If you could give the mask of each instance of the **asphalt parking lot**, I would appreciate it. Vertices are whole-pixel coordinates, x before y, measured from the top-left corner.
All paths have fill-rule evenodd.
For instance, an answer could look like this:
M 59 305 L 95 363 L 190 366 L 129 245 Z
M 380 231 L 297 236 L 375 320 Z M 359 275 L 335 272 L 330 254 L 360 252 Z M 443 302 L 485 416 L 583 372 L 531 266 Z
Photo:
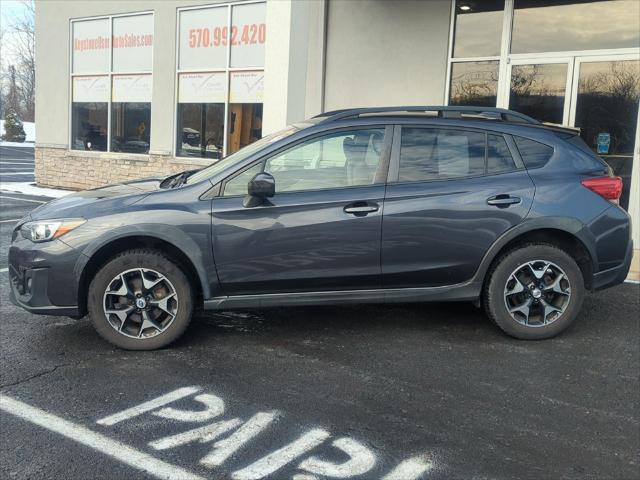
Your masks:
M 20 147 L 0 145 L 0 182 L 34 182 L 34 177 L 33 173 L 34 167 L 34 149 L 31 143 L 31 146 L 20 146 Z
M 115 349 L 97 337 L 88 320 L 33 316 L 8 303 L 7 249 L 14 221 L 46 199 L 0 191 L 0 479 L 91 479 L 178 478 L 319 480 L 333 478 L 402 480 L 421 479 L 522 479 L 583 478 L 638 479 L 640 475 L 639 365 L 640 359 L 639 285 L 626 284 L 587 297 L 580 319 L 562 337 L 540 342 L 522 342 L 505 337 L 470 304 L 446 304 L 275 309 L 199 315 L 181 340 L 169 349 L 153 352 L 128 352 Z

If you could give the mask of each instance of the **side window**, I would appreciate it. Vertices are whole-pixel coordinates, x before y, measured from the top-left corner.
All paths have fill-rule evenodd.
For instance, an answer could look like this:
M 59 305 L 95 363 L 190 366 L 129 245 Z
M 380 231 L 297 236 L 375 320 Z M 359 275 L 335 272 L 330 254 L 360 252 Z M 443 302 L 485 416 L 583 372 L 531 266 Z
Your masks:
M 554 149 L 547 145 L 521 137 L 515 136 L 513 137 L 519 152 L 527 169 L 537 168 L 544 166 L 551 157 L 553 155 Z
M 338 132 L 312 139 L 291 148 L 267 160 L 264 170 L 275 177 L 277 192 L 297 191 L 336 188 L 372 184 L 381 158 L 384 136 L 384 129 L 367 129 Z
M 399 181 L 420 181 L 472 176 L 484 174 L 485 158 L 485 134 L 476 132 L 442 129 L 414 128 L 402 128 L 399 169 Z
M 517 168 L 504 137 L 496 135 L 488 135 L 487 150 L 487 173 L 497 173 L 511 171 Z
M 262 161 L 261 163 L 256 164 L 239 174 L 227 181 L 224 187 L 223 197 L 224 196 L 246 195 L 248 191 L 248 183 L 254 176 L 262 171 Z

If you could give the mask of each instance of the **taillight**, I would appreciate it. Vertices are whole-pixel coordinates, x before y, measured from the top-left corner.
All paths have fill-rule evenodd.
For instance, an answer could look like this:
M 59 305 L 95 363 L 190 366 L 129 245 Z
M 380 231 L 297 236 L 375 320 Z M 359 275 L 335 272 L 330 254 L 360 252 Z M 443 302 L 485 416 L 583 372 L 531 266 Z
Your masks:
M 605 177 L 589 178 L 581 181 L 582 185 L 606 199 L 617 203 L 622 193 L 623 185 L 621 177 L 615 176 L 611 177 L 607 176 Z

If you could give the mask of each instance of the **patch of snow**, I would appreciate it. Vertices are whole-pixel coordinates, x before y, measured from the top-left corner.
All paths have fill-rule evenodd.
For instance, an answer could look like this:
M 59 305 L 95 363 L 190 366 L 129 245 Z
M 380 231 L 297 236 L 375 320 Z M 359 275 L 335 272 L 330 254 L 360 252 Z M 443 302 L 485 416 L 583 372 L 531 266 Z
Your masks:
M 29 148 L 33 149 L 34 147 L 34 143 L 32 142 L 26 142 L 22 143 L 18 142 L 14 142 L 0 141 L 0 146 L 11 147 L 25 148 Z
M 0 190 L 6 192 L 21 193 L 26 195 L 41 196 L 55 198 L 60 198 L 75 192 L 74 191 L 39 187 L 35 183 L 24 182 L 0 182 Z
M 34 122 L 23 122 L 23 128 L 25 132 L 26 136 L 25 142 L 29 142 L 34 143 L 36 138 L 36 130 Z M 0 135 L 4 135 L 5 132 L 4 127 L 4 119 L 0 119 Z M 25 145 L 17 142 L 5 142 L 8 143 L 16 143 L 16 145 Z M 9 146 L 15 146 L 14 144 Z

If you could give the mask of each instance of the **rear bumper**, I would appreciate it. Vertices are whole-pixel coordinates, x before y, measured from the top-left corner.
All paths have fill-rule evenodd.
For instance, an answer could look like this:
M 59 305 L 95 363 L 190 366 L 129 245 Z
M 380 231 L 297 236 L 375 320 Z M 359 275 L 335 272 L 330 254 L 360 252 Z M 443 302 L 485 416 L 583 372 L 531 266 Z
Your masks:
M 619 265 L 597 273 L 593 277 L 593 290 L 602 290 L 619 284 L 624 282 L 628 274 L 633 256 L 633 242 L 629 241 L 626 253 L 623 262 Z

